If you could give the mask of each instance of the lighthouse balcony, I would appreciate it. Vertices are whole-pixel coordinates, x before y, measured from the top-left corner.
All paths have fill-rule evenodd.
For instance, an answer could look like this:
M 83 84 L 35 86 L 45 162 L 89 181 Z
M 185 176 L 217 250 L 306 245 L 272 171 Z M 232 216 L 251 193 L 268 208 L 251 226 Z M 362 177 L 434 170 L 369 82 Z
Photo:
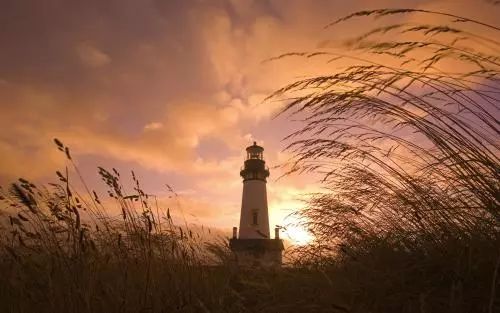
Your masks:
M 243 181 L 250 180 L 259 180 L 266 181 L 269 176 L 269 169 L 266 167 L 260 170 L 251 170 L 246 168 L 242 168 L 240 172 L 240 176 L 245 180 Z
M 260 159 L 248 159 L 244 161 L 244 165 L 242 165 L 246 168 L 253 169 L 258 169 L 262 168 L 262 169 L 266 167 L 265 162 L 264 160 Z
M 245 170 L 252 171 L 269 171 L 269 168 L 266 166 L 264 161 L 263 160 L 255 159 L 250 159 L 245 161 L 243 166 L 241 167 L 241 171 Z

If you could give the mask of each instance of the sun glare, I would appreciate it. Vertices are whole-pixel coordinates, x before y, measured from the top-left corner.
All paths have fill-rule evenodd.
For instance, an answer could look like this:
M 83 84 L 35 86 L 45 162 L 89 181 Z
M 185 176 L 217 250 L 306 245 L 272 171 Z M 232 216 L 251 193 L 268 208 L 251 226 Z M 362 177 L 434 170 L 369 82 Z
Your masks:
M 284 230 L 285 238 L 286 239 L 290 240 L 293 244 L 298 245 L 304 245 L 308 244 L 314 239 L 313 235 L 309 232 L 303 227 L 297 226 L 287 226 L 285 232 Z

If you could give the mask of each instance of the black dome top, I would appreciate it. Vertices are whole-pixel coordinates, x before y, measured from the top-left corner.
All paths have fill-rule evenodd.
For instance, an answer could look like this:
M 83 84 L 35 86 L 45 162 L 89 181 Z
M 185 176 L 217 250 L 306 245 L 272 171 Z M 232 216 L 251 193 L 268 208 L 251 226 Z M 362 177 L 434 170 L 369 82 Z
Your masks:
M 253 145 L 247 147 L 246 150 L 248 152 L 255 152 L 253 153 L 257 152 L 257 153 L 265 151 L 264 150 L 264 148 L 260 146 L 254 141 Z

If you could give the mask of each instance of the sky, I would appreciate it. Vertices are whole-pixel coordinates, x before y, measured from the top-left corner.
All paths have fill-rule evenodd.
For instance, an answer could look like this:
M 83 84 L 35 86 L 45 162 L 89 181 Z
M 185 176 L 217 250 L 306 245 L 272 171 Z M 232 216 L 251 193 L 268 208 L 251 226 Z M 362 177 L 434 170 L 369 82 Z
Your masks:
M 301 195 L 320 190 L 320 186 L 312 176 L 290 176 L 278 179 L 284 172 L 274 167 L 289 159 L 283 138 L 299 126 L 284 115 L 275 117 L 283 103 L 276 101 L 262 101 L 273 91 L 304 75 L 331 70 L 322 63 L 308 62 L 295 58 L 266 62 L 270 58 L 292 51 L 315 51 L 328 42 L 334 45 L 367 25 L 351 24 L 347 27 L 324 30 L 324 26 L 337 18 L 358 10 L 401 7 L 426 8 L 494 20 L 494 14 L 488 11 L 486 1 L 431 1 L 223 0 L 107 0 L 70 1 L 56 0 L 2 0 L 0 4 L 0 172 L 0 184 L 5 185 L 20 176 L 38 182 L 57 180 L 53 172 L 65 166 L 64 156 L 54 147 L 53 138 L 58 138 L 69 147 L 87 182 L 99 190 L 102 185 L 97 174 L 97 166 L 117 169 L 126 177 L 134 169 L 146 192 L 168 198 L 167 184 L 173 187 L 181 199 L 183 211 L 188 221 L 228 230 L 239 223 L 242 183 L 239 172 L 244 160 L 244 149 L 255 140 L 265 148 L 265 158 L 271 169 L 268 190 L 271 225 L 284 225 L 289 221 L 285 217 L 302 206 Z M 298 229 L 295 236 L 303 237 Z

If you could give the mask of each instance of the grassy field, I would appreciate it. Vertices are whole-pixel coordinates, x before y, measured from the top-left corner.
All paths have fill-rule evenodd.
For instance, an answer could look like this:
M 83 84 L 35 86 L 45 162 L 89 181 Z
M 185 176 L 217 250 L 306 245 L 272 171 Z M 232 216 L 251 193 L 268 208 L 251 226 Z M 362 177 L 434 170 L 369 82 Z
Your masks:
M 481 230 L 468 240 L 449 239 L 441 249 L 431 245 L 428 249 L 398 249 L 389 241 L 374 238 L 370 241 L 359 242 L 346 256 L 313 260 L 291 264 L 281 269 L 239 269 L 229 261 L 230 256 L 226 246 L 219 244 L 204 245 L 178 229 L 158 233 L 143 217 L 110 223 L 95 231 L 78 224 L 76 214 L 70 212 L 62 219 L 55 214 L 43 212 L 48 208 L 37 199 L 28 203 L 18 203 L 23 212 L 12 218 L 11 233 L 1 237 L 0 272 L 3 279 L 0 288 L 0 311 L 5 312 L 488 312 L 490 307 L 498 307 L 498 291 L 492 289 L 498 264 L 498 240 L 486 237 Z

